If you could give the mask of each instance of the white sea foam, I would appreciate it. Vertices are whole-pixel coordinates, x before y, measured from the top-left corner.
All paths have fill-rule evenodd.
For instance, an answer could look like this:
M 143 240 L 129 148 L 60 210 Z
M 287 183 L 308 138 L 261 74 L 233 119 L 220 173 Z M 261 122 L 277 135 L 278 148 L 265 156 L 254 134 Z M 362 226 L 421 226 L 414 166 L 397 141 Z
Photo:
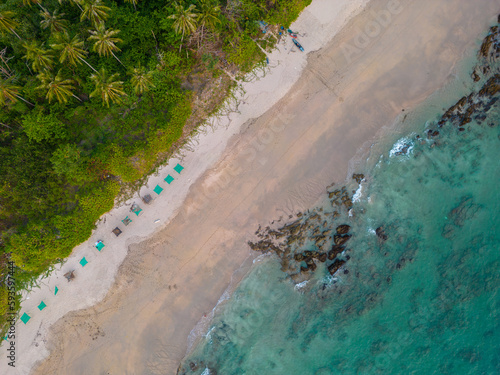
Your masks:
M 414 147 L 414 142 L 412 138 L 413 138 L 415 134 L 411 133 L 410 135 L 402 138 L 397 141 L 393 146 L 389 153 L 389 157 L 397 156 L 402 154 L 407 155 L 411 154 L 412 151 Z
M 295 285 L 294 289 L 297 290 L 299 290 L 305 287 L 309 281 L 310 280 L 306 280 L 300 283 Z
M 363 186 L 361 182 L 358 188 L 353 196 L 352 201 L 353 203 L 359 201 L 361 199 L 363 192 Z M 365 179 L 361 180 L 364 181 L 364 180 Z
M 265 253 L 260 255 L 253 260 L 252 263 L 254 264 L 262 262 L 266 258 L 267 258 L 273 254 L 270 251 L 269 253 Z
M 206 369 L 200 374 L 203 375 L 210 375 L 211 373 L 209 369 L 208 368 L 204 368 Z

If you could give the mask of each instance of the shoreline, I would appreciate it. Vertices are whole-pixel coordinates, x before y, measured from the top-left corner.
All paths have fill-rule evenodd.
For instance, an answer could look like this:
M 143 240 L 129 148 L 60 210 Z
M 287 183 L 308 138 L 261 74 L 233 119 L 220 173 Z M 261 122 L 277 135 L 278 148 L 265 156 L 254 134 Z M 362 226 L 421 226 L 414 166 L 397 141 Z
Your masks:
M 251 82 L 243 82 L 243 87 L 247 88 L 240 98 L 239 113 L 232 112 L 226 118 L 218 119 L 215 131 L 207 125 L 205 131 L 193 138 L 190 143 L 198 143 L 193 158 L 188 146 L 179 153 L 185 157 L 174 157 L 153 176 L 148 181 L 132 199 L 102 216 L 89 240 L 75 248 L 72 253 L 48 278 L 40 280 L 40 287 L 23 294 L 21 314 L 26 312 L 32 317 L 26 326 L 18 321 L 17 330 L 21 336 L 17 343 L 18 359 L 16 369 L 8 368 L 10 373 L 28 373 L 35 363 L 43 360 L 49 354 L 47 347 L 50 327 L 69 312 L 77 312 L 102 302 L 115 283 L 119 268 L 129 252 L 129 247 L 148 238 L 162 230 L 156 222 L 160 218 L 160 225 L 165 227 L 171 218 L 176 216 L 190 191 L 190 187 L 218 162 L 230 139 L 237 135 L 246 122 L 245 118 L 252 119 L 260 116 L 282 97 L 298 79 L 306 63 L 306 54 L 290 54 L 291 41 L 287 38 L 286 50 L 280 42 L 278 49 L 269 54 L 271 65 L 277 60 L 279 65 L 267 71 L 265 76 Z M 336 30 L 340 28 L 332 23 L 347 20 L 352 12 L 359 11 L 358 7 L 368 1 L 362 0 L 350 5 L 347 1 L 329 8 L 338 11 L 336 18 L 325 23 L 317 23 L 319 27 Z M 321 36 L 314 34 L 300 39 L 308 52 L 320 48 L 331 36 L 324 32 Z M 309 25 L 313 17 L 308 9 L 328 5 L 325 0 L 315 0 L 301 15 L 293 25 L 300 28 L 300 24 Z M 130 213 L 129 208 L 133 202 L 138 203 L 144 211 L 129 226 L 125 227 L 119 221 Z M 156 197 L 151 206 L 147 206 L 140 200 L 140 196 L 150 193 L 156 184 L 160 184 L 165 190 L 162 195 Z M 62 275 L 71 269 L 76 269 L 77 279 L 68 284 Z M 103 240 L 106 246 L 100 254 L 92 245 L 98 240 Z M 177 179 L 170 186 L 162 181 L 168 172 Z M 171 170 L 179 161 L 185 168 L 179 176 Z M 119 237 L 115 238 L 110 231 L 117 225 L 124 231 Z M 44 311 L 38 311 L 37 306 L 42 299 L 48 306 Z M 89 263 L 83 269 L 78 263 L 84 256 Z M 54 296 L 55 286 L 59 289 L 57 296 Z M 276 94 L 275 87 L 280 87 L 281 91 Z M 2 362 L 0 368 L 7 364 Z
M 187 336 L 199 319 L 215 305 L 226 288 L 232 273 L 249 255 L 245 240 L 249 238 L 258 225 L 282 215 L 291 214 L 314 203 L 328 184 L 344 180 L 348 163 L 367 139 L 372 139 L 405 108 L 414 108 L 432 93 L 449 82 L 456 62 L 463 58 L 464 52 L 472 50 L 478 38 L 498 12 L 497 4 L 484 4 L 482 8 L 464 2 L 455 15 L 449 12 L 455 8 L 451 1 L 436 4 L 428 0 L 418 6 L 407 0 L 398 19 L 367 48 L 356 64 L 347 63 L 338 44 L 350 41 L 352 34 L 372 18 L 368 11 L 357 16 L 326 48 L 310 55 L 303 78 L 295 84 L 294 89 L 271 110 L 246 126 L 239 136 L 233 138 L 220 163 L 208 172 L 192 189 L 188 198 L 176 218 L 157 235 L 140 244 L 132 245 L 128 257 L 120 269 L 116 284 L 105 300 L 87 311 L 67 315 L 53 328 L 52 355 L 37 369 L 38 373 L 59 373 L 63 367 L 79 374 L 91 364 L 93 372 L 123 373 L 124 369 L 147 374 L 174 373 L 185 353 Z M 370 10 L 383 10 L 387 2 L 374 0 L 369 4 Z M 345 62 L 336 72 L 328 70 L 330 61 Z M 105 334 L 94 341 L 91 336 L 96 327 Z M 446 26 L 436 22 L 436 14 L 449 16 L 443 20 Z M 265 138 L 266 130 L 279 135 Z M 95 328 L 87 326 L 89 320 L 95 324 Z
M 73 370 L 80 367 L 78 361 L 85 361 L 86 355 L 82 357 L 81 352 L 87 349 L 94 355 L 102 348 L 119 338 L 136 338 L 145 345 L 143 350 L 152 348 L 145 343 L 147 337 L 154 337 L 160 335 L 155 330 L 157 323 L 150 322 L 140 324 L 128 332 L 128 336 L 119 336 L 120 324 L 114 323 L 109 320 L 111 315 L 120 312 L 126 302 L 119 302 L 122 307 L 114 306 L 111 310 L 106 307 L 99 307 L 111 299 L 120 300 L 119 296 L 128 298 L 127 303 L 137 303 L 142 302 L 152 310 L 144 312 L 144 308 L 134 308 L 134 312 L 127 317 L 148 317 L 152 320 L 155 315 L 161 323 L 170 322 L 176 322 L 180 319 L 191 321 L 195 314 L 203 314 L 201 305 L 206 306 L 212 304 L 212 296 L 208 297 L 199 304 L 194 304 L 189 298 L 200 298 L 199 293 L 185 297 L 178 294 L 167 298 L 168 291 L 177 290 L 176 284 L 180 288 L 186 285 L 193 285 L 193 282 L 202 290 L 212 284 L 215 290 L 220 290 L 223 284 L 227 287 L 226 278 L 220 277 L 211 284 L 209 282 L 205 284 L 205 280 L 192 281 L 185 275 L 178 275 L 182 272 L 195 275 L 203 275 L 203 271 L 210 274 L 221 268 L 226 270 L 235 265 L 243 258 L 248 259 L 248 251 L 239 250 L 240 254 L 229 260 L 225 259 L 227 253 L 241 246 L 240 238 L 250 235 L 253 225 L 264 222 L 266 218 L 274 218 L 279 211 L 284 215 L 292 213 L 301 207 L 306 206 L 315 200 L 320 192 L 329 184 L 321 185 L 326 179 L 334 178 L 330 181 L 341 181 L 347 170 L 347 165 L 337 166 L 337 170 L 333 171 L 321 166 L 319 171 L 310 172 L 309 169 L 316 165 L 310 161 L 322 160 L 326 154 L 311 156 L 311 152 L 316 148 L 312 146 L 324 147 L 332 152 L 321 139 L 324 134 L 326 139 L 332 140 L 332 131 L 347 133 L 352 131 L 349 127 L 337 125 L 335 130 L 330 130 L 331 125 L 325 120 L 331 118 L 339 120 L 355 107 L 352 98 L 365 98 L 356 91 L 366 83 L 355 76 L 361 71 L 369 82 L 367 86 L 371 85 L 377 87 L 377 74 L 380 74 L 380 67 L 360 64 L 344 72 L 343 80 L 333 91 L 330 82 L 334 82 L 338 79 L 329 72 L 321 69 L 324 65 L 319 64 L 312 66 L 322 58 L 335 61 L 339 58 L 341 51 L 326 51 L 328 45 L 324 49 L 312 54 L 308 60 L 308 68 L 304 72 L 302 81 L 295 84 L 298 88 L 297 93 L 291 93 L 288 98 L 283 99 L 271 110 L 246 126 L 242 125 L 244 129 L 238 137 L 234 136 L 225 150 L 221 162 L 215 155 L 212 164 L 217 162 L 216 167 L 199 174 L 203 174 L 185 195 L 189 195 L 181 209 L 173 209 L 173 215 L 178 214 L 172 222 L 174 227 L 169 229 L 167 224 L 155 234 L 142 243 L 137 243 L 138 237 L 129 237 L 130 250 L 124 250 L 128 254 L 127 258 L 120 268 L 116 281 L 109 295 L 101 302 L 96 304 L 93 300 L 87 298 L 86 303 L 92 303 L 94 311 L 78 311 L 67 315 L 56 323 L 57 327 L 53 332 L 54 335 L 58 332 L 63 339 L 61 343 L 53 343 L 57 339 L 53 337 L 51 341 L 56 354 L 52 353 L 50 360 L 41 365 L 57 373 L 55 369 L 65 370 L 56 365 L 61 363 L 73 366 Z M 217 209 L 217 202 L 227 205 L 231 198 L 239 197 L 239 195 L 230 195 L 231 182 L 224 186 L 224 172 L 234 179 L 240 179 L 240 191 L 245 194 L 235 209 L 225 211 L 236 221 L 230 225 L 224 219 L 214 225 L 209 225 L 204 222 L 217 215 L 207 216 L 204 221 L 196 216 L 204 216 L 204 209 Z M 259 124 L 272 123 L 276 118 L 283 123 L 301 123 L 317 119 L 319 124 L 313 135 L 297 126 L 290 130 L 289 125 L 275 124 L 269 128 L 281 137 L 285 139 L 288 135 L 281 133 L 285 128 L 294 133 L 284 140 L 273 138 L 269 143 L 262 141 L 263 137 L 259 137 Z M 147 358 L 147 373 L 155 373 L 159 369 L 171 366 L 181 354 L 175 347 L 170 350 L 175 354 L 170 356 L 169 343 L 158 341 L 162 350 L 155 352 L 156 359 Z M 418 95 L 407 94 L 401 98 L 401 103 L 393 102 L 395 107 L 412 108 L 434 91 L 424 85 L 417 90 Z M 172 235 L 182 233 L 187 234 L 189 225 L 193 228 L 201 228 L 207 233 L 213 230 L 205 242 L 199 243 L 192 239 L 186 240 Z M 287 117 L 286 107 L 290 108 L 289 102 L 296 104 L 307 100 L 309 96 L 318 98 L 318 104 L 312 101 L 308 102 L 308 116 L 297 114 Z M 251 188 L 248 180 L 241 179 L 241 174 L 235 170 L 234 165 L 239 165 L 257 175 L 258 184 Z M 444 57 L 445 62 L 460 59 L 460 49 L 464 50 L 470 45 L 470 41 L 464 45 L 453 46 Z M 124 343 L 122 349 L 130 353 L 130 358 L 126 358 L 125 363 L 136 369 L 142 358 Z M 377 120 L 386 119 L 398 114 L 397 110 L 389 105 L 381 111 L 369 112 L 378 116 Z M 161 263 L 157 259 L 170 261 L 170 255 L 162 259 L 166 250 L 171 248 L 178 251 L 172 251 L 173 262 L 176 273 L 170 271 L 168 266 L 156 266 L 155 263 Z M 172 311 L 165 312 L 164 309 L 176 305 L 180 307 L 190 307 L 199 310 L 186 317 L 180 315 L 180 310 L 176 313 Z M 439 79 L 431 87 L 440 83 L 441 87 L 446 84 L 447 80 L 453 69 L 448 66 L 437 73 Z M 99 345 L 91 347 L 92 341 L 83 337 L 87 331 L 99 331 L 105 332 L 105 336 L 98 335 L 97 341 L 103 341 Z M 369 139 L 373 139 L 383 126 L 380 122 L 375 121 L 368 124 Z M 278 143 L 287 158 L 279 157 L 265 146 Z M 354 142 L 345 146 L 336 156 L 338 160 L 345 159 L 344 153 L 352 152 Z M 367 20 L 368 15 L 364 11 L 359 20 L 352 20 L 351 31 Z M 290 153 L 286 146 L 298 144 L 293 139 L 300 140 L 302 144 L 295 153 Z M 178 180 L 189 179 L 189 165 L 182 162 L 186 169 L 181 175 Z M 358 129 L 351 139 L 359 140 L 366 136 L 365 132 Z M 115 345 L 111 348 L 107 348 L 105 353 L 119 353 L 120 346 Z M 33 341 L 41 344 L 46 338 L 48 326 L 43 328 L 40 341 Z M 328 98 L 334 97 L 335 103 L 325 107 L 320 106 Z M 199 261 L 205 263 L 193 265 L 192 258 L 202 256 L 199 254 L 204 254 L 204 258 Z M 141 293 L 145 294 L 141 298 L 133 298 L 133 292 L 127 293 L 129 286 L 136 290 L 135 297 Z M 197 250 L 185 256 L 181 251 L 191 246 Z M 293 187 L 291 192 L 287 191 L 283 198 L 283 191 L 279 187 L 284 185 Z M 383 6 L 386 2 L 373 0 L 372 7 Z M 152 297 L 160 306 L 147 305 L 147 300 Z M 95 325 L 89 328 L 84 327 L 82 322 L 91 320 Z M 313 81 L 317 84 L 318 92 L 306 84 Z M 100 259 L 106 252 L 110 253 L 112 246 L 107 246 L 102 254 L 98 254 Z M 71 332 L 65 333 L 63 328 L 64 324 L 72 326 Z M 260 141 L 251 153 L 249 148 L 255 140 Z M 80 348 L 74 347 L 76 339 L 83 340 Z M 367 47 L 364 59 L 370 59 L 370 47 Z M 353 121 L 363 117 L 351 114 L 349 118 Z M 206 198 L 198 201 L 195 196 L 197 192 Z M 147 213 L 145 209 L 144 215 L 134 220 L 134 224 L 143 219 Z M 161 277 L 151 276 L 150 271 L 158 271 Z M 118 213 L 110 214 L 105 217 L 117 219 Z M 267 196 L 267 201 L 261 202 L 255 198 Z M 411 1 L 406 2 L 400 1 L 407 7 L 412 7 Z M 174 316 L 168 319 L 160 315 L 169 313 Z M 380 54 L 380 49 L 373 47 L 372 53 Z M 370 108 L 373 110 L 377 103 L 373 98 Z M 121 359 L 117 359 L 110 366 L 118 366 Z M 33 320 L 29 325 L 20 328 L 35 327 Z M 109 354 L 104 354 L 103 361 L 109 360 Z M 307 182 L 305 183 L 293 182 L 299 178 Z M 84 294 L 86 289 L 84 284 L 79 290 Z M 127 318 L 122 317 L 120 323 L 127 323 Z M 331 167 L 337 163 L 327 162 L 327 167 Z M 288 170 L 286 165 L 293 165 L 295 169 Z M 171 283 L 176 280 L 182 280 L 182 284 Z M 107 273 L 90 275 L 95 278 Z M 262 207 L 272 201 L 272 207 Z M 248 232 L 242 233 L 237 231 L 245 228 Z M 104 366 L 101 362 L 99 370 L 105 370 Z M 154 204 L 163 199 L 161 194 Z M 340 31 L 338 38 L 346 37 Z M 428 0 L 423 6 L 431 7 Z M 248 159 L 254 155 L 249 167 Z M 257 187 L 260 183 L 265 184 L 264 188 Z M 159 271 L 168 271 L 163 281 L 164 274 Z M 381 94 L 391 97 L 390 93 L 385 92 Z M 74 357 L 75 353 L 79 353 L 80 359 Z M 109 222 L 106 228 L 115 226 Z M 169 248 L 163 246 L 166 240 Z M 403 9 L 403 13 L 413 13 Z M 394 33 L 398 25 L 393 25 Z M 241 204 L 246 209 L 238 209 Z M 244 215 L 252 215 L 251 220 Z M 109 367 L 108 370 L 114 370 L 118 368 Z M 125 229 L 134 229 L 133 225 Z M 97 256 L 88 260 L 97 260 Z M 174 337 L 177 332 L 170 332 Z M 381 89 L 386 86 L 378 84 Z M 312 4 L 320 4 L 319 0 Z M 89 242 L 93 242 L 94 234 Z M 336 44 L 333 40 L 329 45 Z M 319 117 L 315 112 L 321 112 Z M 309 160 L 309 164 L 302 161 Z M 327 114 L 326 118 L 320 115 Z M 268 165 L 275 162 L 270 168 Z M 52 285 L 48 284 L 49 291 Z M 432 61 L 428 55 L 427 60 Z M 344 113 L 337 115 L 338 111 Z M 473 35 L 474 40 L 478 35 Z M 120 354 L 122 359 L 125 354 Z M 111 259 L 117 260 L 117 256 Z M 242 154 L 246 157 L 241 159 Z M 365 140 L 363 144 L 370 141 Z M 74 259 L 78 260 L 79 255 Z M 316 116 L 310 114 L 314 112 Z M 370 118 L 365 115 L 365 119 Z M 38 301 L 34 301 L 35 306 Z M 208 225 L 209 229 L 204 228 Z M 160 179 L 165 176 L 161 175 Z M 150 185 L 154 186 L 154 182 Z

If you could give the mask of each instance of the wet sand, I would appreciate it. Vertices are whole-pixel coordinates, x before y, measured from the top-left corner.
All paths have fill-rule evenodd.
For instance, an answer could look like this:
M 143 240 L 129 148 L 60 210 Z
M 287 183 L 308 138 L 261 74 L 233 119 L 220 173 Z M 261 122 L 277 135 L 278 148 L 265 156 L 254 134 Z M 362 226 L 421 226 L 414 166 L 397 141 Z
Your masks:
M 174 374 L 187 348 L 189 333 L 204 314 L 211 311 L 228 285 L 235 270 L 252 256 L 246 243 L 258 226 L 279 218 L 283 220 L 314 203 L 329 184 L 345 180 L 349 161 L 400 114 L 413 108 L 429 95 L 453 78 L 453 68 L 467 49 L 474 50 L 476 41 L 500 11 L 500 1 L 484 0 L 473 2 L 462 0 L 383 1 L 373 0 L 365 11 L 353 19 L 325 48 L 309 55 L 308 64 L 302 76 L 285 98 L 258 119 L 251 121 L 231 141 L 219 162 L 193 185 L 183 206 L 169 225 L 146 241 L 130 246 L 128 254 L 119 270 L 115 284 L 102 302 L 90 308 L 68 314 L 52 327 L 49 339 L 50 356 L 36 367 L 34 374 Z M 390 17 L 377 21 L 377 12 L 389 11 Z M 371 36 L 363 36 L 363 31 L 369 24 Z

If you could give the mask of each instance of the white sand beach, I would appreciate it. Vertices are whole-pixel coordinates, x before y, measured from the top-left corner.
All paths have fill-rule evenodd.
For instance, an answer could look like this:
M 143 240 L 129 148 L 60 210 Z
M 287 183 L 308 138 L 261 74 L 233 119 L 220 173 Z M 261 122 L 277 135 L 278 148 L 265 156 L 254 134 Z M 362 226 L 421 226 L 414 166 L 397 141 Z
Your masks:
M 245 83 L 238 112 L 219 120 L 215 129 L 200 134 L 193 140 L 191 150 L 185 149 L 141 189 L 140 196 L 150 193 L 157 198 L 149 205 L 143 204 L 138 196 L 104 216 L 89 241 L 77 247 L 67 261 L 25 297 L 21 309 L 32 317 L 28 324 L 17 323 L 16 368 L 10 368 L 4 360 L 0 364 L 0 374 L 174 374 L 188 347 L 188 336 L 197 323 L 210 318 L 210 312 L 231 282 L 236 283 L 244 274 L 234 272 L 254 257 L 246 243 L 258 227 L 281 217 L 283 221 L 313 204 L 332 182 L 342 183 L 346 177 L 349 162 L 366 144 L 371 142 L 404 111 L 409 111 L 452 79 L 454 66 L 466 53 L 476 50 L 476 41 L 500 12 L 500 0 L 421 0 L 398 0 L 346 1 L 314 0 L 290 28 L 298 32 L 306 53 L 293 49 L 290 38 L 269 56 L 270 66 L 263 78 Z M 134 201 L 144 209 L 138 218 L 129 211 Z M 73 268 L 77 277 L 69 284 L 62 275 Z M 100 253 L 92 245 L 101 239 L 106 245 Z M 158 183 L 165 189 L 159 196 L 151 191 Z M 124 231 L 118 238 L 110 232 L 117 225 Z M 185 168 L 180 174 L 172 170 L 178 162 Z M 126 227 L 119 221 L 130 216 L 133 222 Z M 162 180 L 169 174 L 176 179 L 169 185 Z M 84 268 L 78 263 L 83 256 L 90 262 Z M 48 305 L 42 312 L 37 307 L 42 300 Z M 60 291 L 54 296 L 56 285 Z

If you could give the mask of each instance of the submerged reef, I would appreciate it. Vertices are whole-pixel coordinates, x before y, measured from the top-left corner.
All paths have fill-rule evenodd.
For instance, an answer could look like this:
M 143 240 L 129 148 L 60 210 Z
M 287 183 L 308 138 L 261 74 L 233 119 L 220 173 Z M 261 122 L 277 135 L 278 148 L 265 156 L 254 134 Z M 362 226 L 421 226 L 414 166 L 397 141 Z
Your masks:
M 295 220 L 277 228 L 268 227 L 258 229 L 255 233 L 257 240 L 247 242 L 252 250 L 264 253 L 272 252 L 278 256 L 281 262 L 282 271 L 286 273 L 296 282 L 307 280 L 320 264 L 325 263 L 321 268 L 322 272 L 329 272 L 332 276 L 347 264 L 353 251 L 347 246 L 352 236 L 350 221 L 354 219 L 353 204 L 354 188 L 365 180 L 365 175 L 356 172 L 345 186 L 337 187 L 333 185 L 327 188 L 327 194 L 332 206 L 317 208 L 296 214 Z M 415 136 L 415 140 L 422 145 L 428 144 L 429 148 L 440 147 L 440 130 L 444 125 L 456 127 L 457 131 L 466 133 L 470 126 L 481 125 L 487 114 L 496 104 L 500 90 L 500 73 L 497 68 L 492 68 L 500 57 L 500 27 L 496 25 L 491 27 L 478 52 L 478 63 L 474 68 L 471 76 L 474 82 L 483 83 L 475 92 L 461 98 L 425 130 L 424 134 Z M 456 228 L 460 228 L 463 217 L 473 215 L 481 208 L 472 203 L 469 197 L 464 197 L 456 209 L 449 214 L 450 221 L 444 225 L 442 232 L 443 237 L 450 237 Z M 388 240 L 389 236 L 387 227 L 382 224 L 376 228 L 375 233 L 380 244 Z M 408 154 L 412 148 L 409 142 L 393 154 L 397 156 Z M 406 258 L 397 263 L 393 266 L 398 269 L 404 265 Z M 488 126 L 493 127 L 499 125 L 495 122 L 489 122 Z M 418 151 L 415 157 L 419 156 Z
M 337 188 L 330 186 L 327 190 L 328 197 L 331 204 L 327 207 L 318 208 L 304 212 L 297 213 L 295 220 L 278 228 L 272 228 L 268 226 L 264 229 L 260 228 L 254 233 L 259 240 L 247 242 L 252 250 L 264 253 L 273 252 L 280 258 L 283 271 L 287 273 L 296 282 L 304 281 L 317 269 L 319 263 L 326 263 L 326 268 L 332 276 L 344 265 L 349 258 L 346 254 L 349 250 L 345 247 L 352 236 L 350 232 L 351 226 L 345 222 L 350 219 L 348 214 L 353 206 L 352 195 L 347 190 L 353 187 L 355 183 Z M 359 185 L 365 177 L 361 174 L 355 174 L 351 177 Z

